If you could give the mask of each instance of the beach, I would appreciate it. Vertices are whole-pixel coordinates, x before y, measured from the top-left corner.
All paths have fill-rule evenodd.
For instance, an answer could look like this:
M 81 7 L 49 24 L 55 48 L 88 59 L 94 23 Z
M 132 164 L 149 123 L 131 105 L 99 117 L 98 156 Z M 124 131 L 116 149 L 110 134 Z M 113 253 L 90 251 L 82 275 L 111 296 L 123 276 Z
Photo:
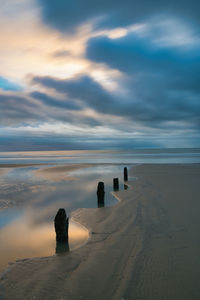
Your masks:
M 80 248 L 69 253 L 45 257 L 20 260 L 12 264 L 1 274 L 0 287 L 0 299 L 117 299 L 135 299 L 160 299 L 200 299 L 199 279 L 200 275 L 200 221 L 199 217 L 200 205 L 199 199 L 200 191 L 199 181 L 200 169 L 200 164 L 156 164 L 145 164 L 134 166 L 131 170 L 130 175 L 138 177 L 136 181 L 129 181 L 129 190 L 116 192 L 116 196 L 120 201 L 112 207 L 99 208 L 83 208 L 76 210 L 72 213 L 72 218 L 86 227 L 90 233 L 89 241 Z

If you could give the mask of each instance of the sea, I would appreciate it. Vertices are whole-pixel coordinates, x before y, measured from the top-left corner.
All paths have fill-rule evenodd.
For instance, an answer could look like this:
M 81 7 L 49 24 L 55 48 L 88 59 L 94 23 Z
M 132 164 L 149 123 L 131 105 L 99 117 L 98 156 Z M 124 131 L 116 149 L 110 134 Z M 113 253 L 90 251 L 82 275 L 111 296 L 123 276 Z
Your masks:
M 0 152 L 0 164 L 5 164 L 12 163 L 16 164 L 25 163 L 54 163 L 58 164 L 69 163 L 97 163 L 120 164 L 118 163 L 127 164 L 150 163 L 184 163 L 200 163 L 200 148 L 195 148 L 179 149 L 176 148 L 172 149 L 146 149 L 124 150 L 87 150 L 79 151 L 81 150 L 69 151 L 38 151 L 16 152 Z

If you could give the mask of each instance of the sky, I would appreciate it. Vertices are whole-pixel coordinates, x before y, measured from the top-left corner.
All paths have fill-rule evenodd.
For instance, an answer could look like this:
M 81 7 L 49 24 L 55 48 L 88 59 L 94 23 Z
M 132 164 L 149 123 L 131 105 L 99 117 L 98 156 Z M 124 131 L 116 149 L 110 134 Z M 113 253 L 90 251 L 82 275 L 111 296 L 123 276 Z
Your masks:
M 199 16 L 200 2 L 196 0 L 187 1 L 183 0 L 166 1 L 160 0 L 121 1 L 107 0 L 0 0 L 0 151 L 49 150 L 95 149 L 173 148 L 187 148 L 200 147 L 200 20 Z

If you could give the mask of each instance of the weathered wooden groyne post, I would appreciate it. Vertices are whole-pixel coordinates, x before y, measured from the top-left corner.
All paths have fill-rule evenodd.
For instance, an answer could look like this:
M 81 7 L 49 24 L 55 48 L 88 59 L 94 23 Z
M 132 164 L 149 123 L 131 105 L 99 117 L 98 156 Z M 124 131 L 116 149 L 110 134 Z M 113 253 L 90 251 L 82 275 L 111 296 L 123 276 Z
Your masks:
M 113 190 L 115 191 L 119 190 L 119 179 L 117 178 L 113 178 Z
M 128 172 L 127 167 L 124 167 L 124 181 L 128 181 Z
M 97 195 L 98 207 L 103 207 L 104 205 L 105 194 L 104 187 L 104 182 L 98 182 L 97 191 Z
M 99 200 L 97 203 L 97 207 L 100 208 L 105 207 L 105 205 L 104 201 L 100 202 Z
M 66 214 L 65 209 L 61 208 L 60 208 L 57 213 L 54 220 L 54 223 L 56 235 L 56 241 L 59 242 L 68 242 L 68 232 L 69 220 Z
M 58 242 L 57 240 L 56 245 L 56 254 L 62 253 L 69 252 L 69 246 L 68 241 L 66 242 Z

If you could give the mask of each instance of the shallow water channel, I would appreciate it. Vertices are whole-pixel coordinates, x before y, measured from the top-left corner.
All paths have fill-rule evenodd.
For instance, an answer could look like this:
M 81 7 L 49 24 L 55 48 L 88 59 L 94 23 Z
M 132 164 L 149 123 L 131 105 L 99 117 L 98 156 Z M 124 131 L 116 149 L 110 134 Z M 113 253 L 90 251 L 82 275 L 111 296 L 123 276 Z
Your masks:
M 0 250 L 0 272 L 7 266 L 9 262 L 13 262 L 19 259 L 54 255 L 56 251 L 56 246 L 54 226 L 54 218 L 56 213 L 59 208 L 64 208 L 69 216 L 74 209 L 81 208 L 98 207 L 96 192 L 98 181 L 104 181 L 105 185 L 105 206 L 113 206 L 118 200 L 110 193 L 113 189 L 113 178 L 118 177 L 120 181 L 120 189 L 124 189 L 123 174 L 123 165 L 98 165 L 69 172 L 69 177 L 59 176 L 59 172 L 54 172 L 53 167 L 46 177 L 41 177 L 37 171 L 48 166 L 44 166 L 15 168 L 8 169 L 0 175 Z M 87 242 L 89 235 L 88 230 L 80 224 L 70 220 L 69 227 L 69 243 L 65 249 L 70 251 L 75 249 Z M 103 207 L 98 209 L 105 209 Z

